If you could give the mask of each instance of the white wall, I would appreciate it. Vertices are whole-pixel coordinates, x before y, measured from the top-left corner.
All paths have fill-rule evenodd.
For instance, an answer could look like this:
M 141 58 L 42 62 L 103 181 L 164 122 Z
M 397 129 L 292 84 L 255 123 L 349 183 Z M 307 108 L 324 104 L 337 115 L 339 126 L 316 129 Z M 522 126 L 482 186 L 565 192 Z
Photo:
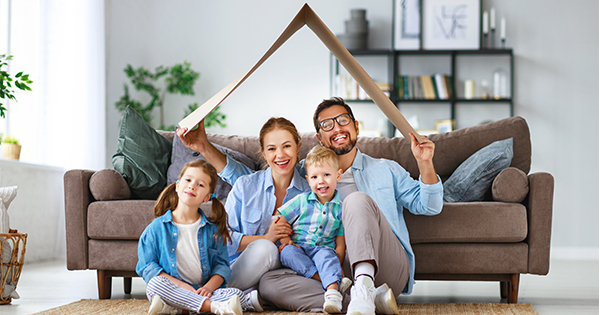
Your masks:
M 574 252 L 583 257 L 598 257 L 598 1 L 590 0 L 573 2 L 557 1 L 485 0 L 483 6 L 485 10 L 495 6 L 498 20 L 503 14 L 507 20 L 507 47 L 513 47 L 515 56 L 515 115 L 523 116 L 530 125 L 533 148 L 532 171 L 552 172 L 556 180 L 555 189 L 552 246 L 554 255 L 562 256 Z M 197 96 L 170 103 L 167 120 L 173 125 L 181 119 L 185 105 L 195 101 L 202 103 L 254 65 L 281 33 L 305 2 L 296 0 L 212 1 L 106 0 L 107 84 L 107 168 L 111 165 L 110 156 L 115 153 L 119 116 L 113 105 L 123 93 L 122 86 L 126 79 L 122 69 L 128 64 L 150 68 L 160 65 L 170 65 L 187 60 L 202 75 L 196 86 Z M 227 134 L 256 135 L 264 121 L 272 116 L 284 116 L 292 119 L 300 131 L 312 131 L 312 114 L 316 104 L 329 96 L 329 52 L 309 29 L 303 28 L 280 49 L 266 63 L 223 103 L 222 111 L 227 114 L 227 128 L 211 130 Z M 392 1 L 307 1 L 334 34 L 342 33 L 351 8 L 366 8 L 370 27 L 369 48 L 391 48 Z M 353 106 L 357 116 L 377 127 L 383 118 L 374 105 L 357 104 Z

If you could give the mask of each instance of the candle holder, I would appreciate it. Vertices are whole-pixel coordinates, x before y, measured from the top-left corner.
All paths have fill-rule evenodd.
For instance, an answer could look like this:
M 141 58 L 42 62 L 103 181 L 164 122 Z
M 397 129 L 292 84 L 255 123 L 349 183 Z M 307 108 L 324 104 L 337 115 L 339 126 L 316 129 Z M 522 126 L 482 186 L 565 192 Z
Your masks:
M 505 39 L 503 38 L 502 37 L 501 42 L 502 49 L 505 49 Z
M 491 43 L 490 47 L 491 49 L 495 49 L 495 30 L 493 27 L 491 30 Z
M 489 47 L 488 40 L 488 34 L 486 33 L 484 33 L 483 36 L 482 49 L 488 48 Z

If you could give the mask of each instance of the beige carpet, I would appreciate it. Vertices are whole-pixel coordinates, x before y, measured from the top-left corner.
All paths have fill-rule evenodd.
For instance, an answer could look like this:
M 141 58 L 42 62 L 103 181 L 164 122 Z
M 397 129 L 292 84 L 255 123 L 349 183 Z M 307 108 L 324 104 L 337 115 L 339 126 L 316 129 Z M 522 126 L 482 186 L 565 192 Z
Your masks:
M 439 314 L 448 315 L 458 314 L 477 315 L 539 315 L 534 309 L 531 304 L 517 304 L 468 303 L 464 304 L 400 304 L 400 315 L 435 315 Z M 59 315 L 82 314 L 102 315 L 109 314 L 146 314 L 150 303 L 146 300 L 139 300 L 135 299 L 127 300 L 100 300 L 84 299 L 79 301 L 45 311 L 35 314 L 44 315 Z M 260 313 L 254 313 L 264 315 L 278 315 L 321 314 L 323 313 L 303 313 L 271 311 Z M 245 314 L 253 314 L 249 312 Z

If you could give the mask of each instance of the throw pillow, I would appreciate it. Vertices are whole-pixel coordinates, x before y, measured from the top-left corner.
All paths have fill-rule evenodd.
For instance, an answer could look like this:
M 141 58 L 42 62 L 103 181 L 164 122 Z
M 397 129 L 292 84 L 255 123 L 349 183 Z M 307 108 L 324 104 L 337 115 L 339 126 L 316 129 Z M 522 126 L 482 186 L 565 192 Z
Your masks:
M 117 152 L 113 155 L 112 160 L 113 168 L 123 176 L 132 192 L 136 196 L 142 199 L 156 199 L 162 190 L 166 185 L 166 173 L 170 162 L 171 146 L 171 142 L 159 134 L 150 126 L 145 121 L 137 112 L 128 106 L 124 112 L 121 121 L 120 131 L 118 141 Z
M 497 141 L 479 150 L 462 163 L 443 184 L 444 192 L 444 202 L 459 202 L 480 201 L 484 200 L 485 193 L 489 191 L 493 180 L 499 172 L 510 165 L 513 155 L 513 137 L 508 139 Z
M 493 181 L 492 186 L 492 196 L 495 201 L 519 203 L 523 201 L 527 195 L 529 191 L 528 176 L 521 170 L 514 167 L 508 167 L 500 172 Z
M 177 181 L 180 173 L 184 165 L 189 162 L 198 159 L 205 159 L 201 154 L 186 147 L 176 135 L 173 140 L 173 145 L 171 157 L 171 162 L 167 172 L 167 184 L 169 185 Z M 252 170 L 257 170 L 260 168 L 260 164 L 256 162 L 251 158 L 244 154 L 226 147 L 212 143 L 218 150 L 232 158 L 244 164 Z M 224 202 L 232 186 L 220 178 L 214 193 L 218 199 Z
M 112 169 L 104 169 L 94 173 L 91 177 L 89 183 L 90 191 L 95 200 L 101 201 L 114 200 L 123 200 L 131 198 L 131 191 L 126 181 L 120 173 Z

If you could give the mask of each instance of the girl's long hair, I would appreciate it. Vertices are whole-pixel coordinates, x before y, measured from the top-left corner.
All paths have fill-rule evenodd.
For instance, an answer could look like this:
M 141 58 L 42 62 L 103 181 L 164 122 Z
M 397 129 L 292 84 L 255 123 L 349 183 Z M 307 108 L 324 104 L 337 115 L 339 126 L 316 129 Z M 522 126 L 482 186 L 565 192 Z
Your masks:
M 223 204 L 214 196 L 212 199 L 212 215 L 209 220 L 218 225 L 218 233 L 214 235 L 215 239 L 222 238 L 224 245 L 228 242 L 231 242 L 231 237 L 229 231 L 228 217 Z M 165 188 L 158 197 L 154 207 L 154 213 L 155 217 L 159 217 L 165 214 L 169 209 L 173 210 L 177 207 L 179 200 L 176 190 L 176 183 L 173 183 Z M 178 178 L 180 179 L 188 168 L 193 167 L 199 168 L 211 178 L 209 189 L 210 193 L 213 194 L 219 179 L 216 169 L 209 163 L 204 160 L 199 159 L 187 163 L 182 169 Z

